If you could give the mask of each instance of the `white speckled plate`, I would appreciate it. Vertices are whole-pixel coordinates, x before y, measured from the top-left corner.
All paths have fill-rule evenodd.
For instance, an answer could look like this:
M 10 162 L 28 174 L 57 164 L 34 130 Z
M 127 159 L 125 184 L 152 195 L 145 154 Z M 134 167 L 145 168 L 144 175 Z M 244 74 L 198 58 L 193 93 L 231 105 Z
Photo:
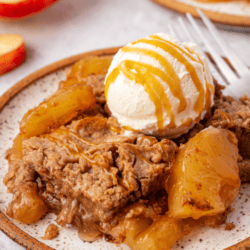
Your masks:
M 166 7 L 182 13 L 184 14 L 188 12 L 194 16 L 199 17 L 198 12 L 197 14 L 196 8 L 200 9 L 205 13 L 207 17 L 213 21 L 223 24 L 234 25 L 240 27 L 250 27 L 250 1 L 246 0 L 233 0 L 217 1 L 219 2 L 214 1 L 210 1 L 182 0 L 152 0 Z
M 36 72 L 17 84 L 4 95 L 0 99 L 0 173 L 0 212 L 0 229 L 19 243 L 29 249 L 65 249 L 108 250 L 122 249 L 120 247 L 102 240 L 92 243 L 82 242 L 77 235 L 77 230 L 70 226 L 60 230 L 59 236 L 52 240 L 46 241 L 41 239 L 48 224 L 55 223 L 56 216 L 52 214 L 48 214 L 45 218 L 37 223 L 30 225 L 26 225 L 13 220 L 5 216 L 6 207 L 11 202 L 12 194 L 6 194 L 6 188 L 3 184 L 3 177 L 8 169 L 8 164 L 4 157 L 7 149 L 11 147 L 13 139 L 19 133 L 19 123 L 26 112 L 30 109 L 36 106 L 48 96 L 55 92 L 60 81 L 65 79 L 66 75 L 66 69 L 65 67 L 84 57 L 91 55 L 110 55 L 116 52 L 118 48 L 112 48 L 78 55 L 56 63 Z M 250 245 L 250 240 L 244 240 L 250 236 L 250 183 L 246 183 L 241 186 L 239 196 L 232 205 L 235 210 L 228 216 L 228 222 L 233 222 L 236 227 L 230 231 L 226 231 L 222 225 L 219 229 L 214 229 L 207 227 L 194 231 L 173 247 L 174 250 L 185 249 L 213 249 L 218 250 L 226 248 L 236 244 L 241 241 L 240 245 L 233 246 L 230 250 L 237 249 L 247 249 L 245 247 Z M 128 249 L 128 247 L 123 245 L 123 250 Z

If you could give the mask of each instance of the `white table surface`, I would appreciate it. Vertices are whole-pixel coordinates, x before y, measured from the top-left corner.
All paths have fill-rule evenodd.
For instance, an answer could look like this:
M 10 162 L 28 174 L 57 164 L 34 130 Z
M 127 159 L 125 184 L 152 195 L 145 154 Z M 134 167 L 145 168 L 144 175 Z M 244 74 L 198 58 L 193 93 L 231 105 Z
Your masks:
M 156 4 L 149 0 L 62 0 L 40 14 L 24 20 L 7 22 L 7 21 L 0 22 L 0 33 L 16 33 L 20 34 L 24 37 L 27 48 L 27 59 L 21 66 L 7 74 L 0 76 L 0 96 L 17 82 L 33 72 L 49 64 L 64 58 L 84 52 L 104 48 L 116 46 L 121 46 L 145 36 L 160 32 L 168 33 L 167 26 L 170 22 L 177 26 L 177 18 L 182 15 L 164 8 Z M 244 62 L 250 65 L 250 36 L 249 29 L 237 29 L 227 26 L 219 26 L 221 35 L 227 42 L 237 53 Z M 11 240 L 0 231 L 0 249 L 9 250 L 19 250 L 23 248 Z

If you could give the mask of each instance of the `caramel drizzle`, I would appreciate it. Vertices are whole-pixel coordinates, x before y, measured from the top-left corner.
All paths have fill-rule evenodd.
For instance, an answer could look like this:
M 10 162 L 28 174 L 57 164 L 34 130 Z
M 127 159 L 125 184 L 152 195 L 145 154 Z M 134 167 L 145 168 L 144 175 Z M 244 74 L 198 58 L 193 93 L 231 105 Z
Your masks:
M 88 145 L 96 145 L 96 144 L 89 141 L 72 132 L 66 130 L 60 129 L 58 129 L 53 132 L 61 135 L 67 135 L 68 137 L 64 138 L 68 141 L 66 142 L 70 142 L 73 147 L 74 145 L 74 149 L 73 149 L 66 144 L 61 140 L 57 138 L 53 137 L 53 134 L 48 135 L 48 134 L 41 136 L 48 139 L 57 145 L 66 149 L 68 153 L 76 157 L 83 155 L 83 148 L 69 136 L 76 137 L 74 138 L 81 142 Z M 88 160 L 90 164 L 91 163 L 96 163 L 88 157 L 89 156 L 84 155 L 84 158 Z
M 234 121 L 231 116 L 231 115 L 225 112 L 220 109 L 218 109 L 218 112 L 222 115 L 220 116 L 224 117 L 227 123 L 230 127 L 233 125 Z
M 180 101 L 178 109 L 178 113 L 179 113 L 185 110 L 187 106 L 187 103 L 180 85 L 180 79 L 176 73 L 175 72 L 171 64 L 162 56 L 158 53 L 148 49 L 137 48 L 133 47 L 124 47 L 121 51 L 125 52 L 144 55 L 151 57 L 160 62 L 163 67 L 165 71 L 165 72 L 157 68 L 150 67 L 150 70 L 154 70 L 152 72 L 157 76 L 167 83 L 170 90 L 175 97 Z
M 106 100 L 107 100 L 108 91 L 111 84 L 114 83 L 114 82 L 118 76 L 120 72 L 118 67 L 117 67 L 113 69 L 111 73 L 109 73 L 107 79 L 106 78 L 105 88 L 104 92 Z
M 172 111 L 172 106 L 164 90 L 164 88 L 157 78 L 154 76 L 154 72 L 159 70 L 158 69 L 147 64 L 143 63 L 126 60 L 120 64 L 120 70 L 126 77 L 132 81 L 135 80 L 136 83 L 143 85 L 150 98 L 154 102 L 156 109 L 156 114 L 158 122 L 158 126 L 159 130 L 164 130 L 163 107 L 165 109 L 170 119 L 169 127 L 175 127 L 175 117 Z M 137 73 L 131 72 L 133 68 Z M 159 71 L 158 73 L 160 73 L 160 69 Z
M 96 161 L 85 154 L 83 148 L 76 142 L 72 139 L 70 137 L 66 138 L 67 141 L 71 143 L 71 145 L 74 145 L 74 149 L 73 149 L 67 145 L 61 140 L 50 135 L 49 135 L 45 134 L 47 135 L 41 136 L 48 139 L 57 145 L 66 149 L 68 153 L 69 154 L 75 156 L 73 157 L 78 157 L 80 156 L 87 160 L 90 166 L 96 165 L 99 167 L 107 174 L 112 178 L 115 184 L 117 184 L 116 172 L 115 174 L 113 170 L 111 167 L 110 171 L 103 165 L 105 164 L 100 164 L 100 162 Z M 73 133 L 65 130 L 63 130 L 59 129 L 54 132 L 59 132 L 59 134 L 71 135 L 74 134 L 76 137 L 77 135 Z M 96 155 L 95 158 L 102 157 L 103 159 L 103 156 L 101 155 Z
M 159 82 L 150 72 L 150 70 L 155 68 L 145 63 L 130 61 L 131 60 L 126 60 L 121 62 L 117 68 L 115 68 L 107 78 L 105 86 L 106 94 L 110 85 L 115 81 L 117 76 L 118 76 L 117 72 L 121 71 L 126 77 L 132 81 L 135 80 L 135 82 L 141 84 L 149 95 L 149 97 L 155 105 L 156 110 L 157 124 L 160 131 L 163 131 L 164 127 L 163 120 L 163 111 L 162 102 L 168 113 L 170 117 L 170 126 L 174 126 L 174 117 L 171 106 L 166 97 L 163 86 Z M 136 71 L 136 73 L 132 72 L 132 69 Z
M 204 109 L 207 110 L 211 107 L 211 99 L 212 95 L 214 95 L 215 90 L 213 85 L 208 83 L 206 74 L 205 69 L 204 63 L 203 62 L 198 55 L 197 55 L 199 63 L 201 63 L 203 67 L 203 71 L 205 76 L 206 88 L 207 88 L 206 97 L 206 104 Z M 186 49 L 191 53 L 187 47 Z M 190 55 L 186 55 L 190 57 Z
M 121 127 L 124 128 L 126 130 L 136 132 L 140 132 L 140 130 L 136 130 L 129 126 L 125 126 Z
M 113 167 L 109 169 L 108 169 L 105 164 L 101 164 L 101 162 L 96 161 L 85 154 L 83 148 L 75 141 L 71 138 L 67 137 L 64 139 L 71 143 L 74 147 L 73 149 L 63 142 L 63 140 L 53 137 L 53 134 L 46 134 L 41 136 L 41 138 L 46 138 L 57 145 L 67 150 L 68 154 L 78 157 L 80 156 L 87 160 L 91 167 L 92 166 L 96 165 L 100 168 L 107 174 L 111 177 L 114 183 L 114 185 L 118 185 L 118 183 L 123 186 L 130 192 L 134 190 L 134 186 L 127 180 L 125 175 L 120 181 L 119 181 L 119 177 L 117 177 L 117 169 Z M 126 144 L 130 151 L 132 151 L 136 157 L 137 156 L 141 161 L 151 165 L 155 164 L 153 163 L 141 154 L 133 145 L 127 144 Z M 85 139 L 80 137 L 76 134 L 72 132 L 65 130 L 61 129 L 58 129 L 53 132 L 63 135 L 72 136 L 73 136 L 77 138 L 77 140 L 81 141 L 86 142 L 88 143 L 89 141 Z M 94 157 L 95 159 L 99 158 L 103 158 L 105 163 L 104 155 L 95 155 Z M 149 139 L 150 140 L 156 140 L 156 139 L 144 136 L 144 137 Z
M 70 148 L 69 146 L 65 144 L 62 140 L 55 138 L 52 136 L 47 134 L 40 137 L 45 138 L 46 138 L 50 140 L 52 142 L 61 147 L 66 149 L 69 154 L 75 156 L 73 157 L 78 157 L 82 152 L 82 148 L 75 142 L 72 140 L 70 140 L 70 142 L 73 142 L 74 143 L 75 149 Z M 68 139 L 67 140 L 69 141 Z
M 122 128 L 115 126 L 111 126 L 109 127 L 110 131 L 112 131 L 118 134 L 120 134 L 122 129 Z
M 138 153 L 138 149 L 136 149 L 133 145 L 129 144 L 126 144 L 126 145 L 130 150 L 131 151 L 135 154 L 133 155 L 136 155 L 141 161 L 150 165 L 153 165 L 153 163 L 145 157 L 139 152 Z
M 74 145 L 75 148 L 73 149 L 71 148 L 67 145 L 61 140 L 50 135 L 47 134 L 42 136 L 42 137 L 46 138 L 53 142 L 59 146 L 67 149 L 68 153 L 73 155 L 74 156 L 82 156 L 91 164 L 97 164 L 97 162 L 88 157 L 85 153 L 84 155 L 83 148 L 76 142 L 72 139 L 70 138 L 66 138 L 67 141 Z M 153 163 L 139 153 L 137 149 L 132 145 L 128 144 L 125 145 L 142 161 L 148 164 L 152 165 Z M 73 133 L 65 130 L 63 130 L 59 129 L 54 132 L 59 132 L 59 134 L 62 132 L 67 135 L 68 134 L 63 132 L 69 132 L 69 134 Z M 103 155 L 96 155 L 96 158 L 100 157 L 103 158 Z M 146 138 L 151 139 L 150 137 L 144 136 Z
M 189 72 L 193 82 L 199 94 L 199 95 L 194 107 L 195 111 L 200 115 L 203 110 L 203 109 L 205 101 L 205 92 L 203 87 L 196 73 L 194 66 L 179 52 L 177 51 L 179 50 L 185 54 L 185 55 L 189 55 L 187 53 L 176 45 L 159 37 L 158 35 L 152 35 L 150 40 L 148 39 L 140 39 L 134 43 L 132 44 L 143 43 L 144 43 L 159 47 L 163 50 L 171 55 L 179 61 L 180 63 L 184 64 L 188 72 Z M 188 56 L 191 60 L 196 61 L 191 55 Z
M 130 80 L 140 84 L 144 87 L 145 91 L 149 94 L 149 98 L 153 101 L 156 110 L 157 124 L 160 133 L 164 130 L 163 109 L 164 108 L 170 120 L 168 127 L 171 128 L 175 127 L 175 117 L 172 110 L 172 107 L 162 85 L 156 76 L 166 82 L 174 96 L 180 100 L 180 104 L 178 108 L 178 113 L 184 110 L 187 106 L 186 101 L 180 86 L 180 80 L 167 60 L 159 54 L 153 51 L 147 49 L 124 47 L 122 50 L 126 52 L 142 54 L 149 56 L 156 59 L 163 65 L 164 69 L 167 73 L 157 68 L 145 63 L 126 60 L 120 63 L 107 77 L 105 87 L 105 97 L 107 98 L 108 91 L 111 84 L 114 83 L 120 72 L 121 72 Z M 197 90 L 199 95 L 194 107 L 195 111 L 199 114 L 199 119 L 203 110 L 205 101 L 205 91 L 196 73 L 195 69 L 179 51 L 188 56 L 191 60 L 196 61 L 194 58 L 185 51 L 174 44 L 163 39 L 156 35 L 152 35 L 150 40 L 148 39 L 140 39 L 132 44 L 144 43 L 159 47 L 170 54 L 183 64 L 189 72 Z
M 71 145 L 74 145 L 74 149 L 70 148 L 69 146 L 64 144 L 63 141 L 50 135 L 45 135 L 46 139 L 47 138 L 56 144 L 66 149 L 67 149 L 68 153 L 73 155 L 74 156 L 80 156 L 80 155 L 89 162 L 90 165 L 96 164 L 100 165 L 98 162 L 88 157 L 84 152 L 83 148 L 75 141 L 71 138 L 70 137 L 70 136 L 85 144 L 90 145 L 96 145 L 98 144 L 88 141 L 90 140 L 85 139 L 74 133 L 66 130 L 60 129 L 58 129 L 53 132 L 63 135 L 67 135 L 68 136 L 66 139 L 67 141 L 71 143 Z M 98 157 L 99 157 L 99 155 L 95 156 Z
M 192 56 L 189 54 L 190 53 L 192 53 L 187 47 L 186 49 L 190 52 L 188 53 L 187 52 L 173 43 L 169 42 L 170 43 L 175 47 L 178 49 L 188 57 L 192 60 L 200 63 L 203 67 L 203 71 L 205 75 L 205 77 L 206 87 L 208 91 L 206 91 L 206 101 L 205 110 L 208 110 L 211 105 L 211 98 L 214 93 L 214 86 L 212 84 L 208 84 L 207 78 L 205 70 L 205 67 L 203 62 L 197 54 L 195 55 L 198 57 L 198 61 Z M 150 37 L 154 37 L 164 41 L 166 41 L 156 35 L 154 35 Z
M 182 126 L 185 127 L 191 127 L 193 123 L 193 119 L 189 118 L 184 122 L 183 121 Z
M 53 132 L 55 132 L 62 135 L 67 135 L 72 137 L 84 144 L 90 145 L 90 146 L 94 145 L 98 145 L 97 144 L 86 139 L 74 133 L 67 130 L 59 129 L 58 129 Z

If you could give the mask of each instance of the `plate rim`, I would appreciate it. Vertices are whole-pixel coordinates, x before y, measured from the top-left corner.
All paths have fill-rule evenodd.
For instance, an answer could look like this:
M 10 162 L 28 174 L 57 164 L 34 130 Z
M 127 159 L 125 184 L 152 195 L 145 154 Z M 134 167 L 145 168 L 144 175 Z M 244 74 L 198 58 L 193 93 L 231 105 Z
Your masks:
M 237 27 L 250 27 L 250 17 L 248 16 L 233 15 L 204 9 L 200 7 L 206 16 L 213 21 L 222 24 L 229 25 L 233 25 Z M 190 5 L 186 3 L 179 2 L 175 0 L 152 0 L 152 1 L 161 5 L 168 8 L 183 14 L 185 14 L 188 12 L 195 17 L 200 19 L 200 17 L 197 11 L 195 6 Z
M 82 53 L 62 59 L 46 66 L 32 73 L 14 85 L 8 90 L 0 97 L 0 115 L 6 105 L 20 92 L 30 85 L 35 81 L 53 72 L 59 70 L 72 64 L 79 60 L 87 57 L 96 56 L 106 56 L 113 55 L 122 47 L 115 47 L 100 49 Z M 0 210 L 0 230 L 9 237 L 17 243 L 27 249 L 32 250 L 54 250 L 54 249 L 39 241 L 38 239 L 34 238 L 27 233 L 23 231 L 17 226 Z M 245 246 L 246 247 L 250 245 L 250 237 L 249 237 L 238 243 L 223 250 L 245 250 Z

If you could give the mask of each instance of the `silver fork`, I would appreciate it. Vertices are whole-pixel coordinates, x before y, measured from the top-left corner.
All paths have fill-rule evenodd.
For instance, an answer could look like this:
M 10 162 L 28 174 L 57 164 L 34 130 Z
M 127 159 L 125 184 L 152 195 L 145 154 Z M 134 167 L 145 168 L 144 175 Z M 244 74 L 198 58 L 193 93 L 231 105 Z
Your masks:
M 238 99 L 240 97 L 245 94 L 250 95 L 250 70 L 236 55 L 232 50 L 221 38 L 218 31 L 213 24 L 205 15 L 201 10 L 197 9 L 198 12 L 209 32 L 209 33 L 214 39 L 228 60 L 233 67 L 234 71 L 227 63 L 217 52 L 206 38 L 194 19 L 189 12 L 186 14 L 187 18 L 196 34 L 196 36 L 192 35 L 183 19 L 180 16 L 178 20 L 182 29 L 181 32 L 185 34 L 189 42 L 200 43 L 197 39 L 197 35 L 201 41 L 201 45 L 205 46 L 206 50 L 210 55 L 218 68 L 216 68 L 208 57 L 207 57 L 212 73 L 216 79 L 221 84 L 225 85 L 227 87 L 223 90 L 223 94 L 233 96 Z M 169 24 L 168 29 L 169 27 L 170 32 L 178 38 L 178 32 L 176 32 L 173 26 Z

